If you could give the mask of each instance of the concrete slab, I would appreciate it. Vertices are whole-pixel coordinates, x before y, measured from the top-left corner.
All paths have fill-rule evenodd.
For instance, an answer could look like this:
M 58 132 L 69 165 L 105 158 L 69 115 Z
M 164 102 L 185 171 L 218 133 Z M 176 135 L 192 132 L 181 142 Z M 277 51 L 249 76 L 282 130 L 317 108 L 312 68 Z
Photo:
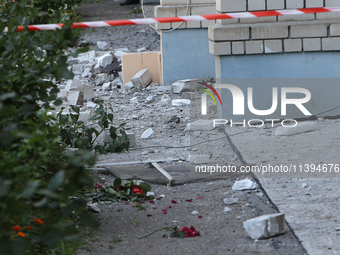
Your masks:
M 225 128 L 227 132 L 244 162 L 258 166 L 278 166 L 282 164 L 302 165 L 304 173 L 302 176 L 287 173 L 267 175 L 260 173 L 254 173 L 267 194 L 280 211 L 286 215 L 286 220 L 310 255 L 326 254 L 340 254 L 340 245 L 338 241 L 340 228 L 339 212 L 340 208 L 339 170 L 337 165 L 333 165 L 333 175 L 316 170 L 312 174 L 311 167 L 313 163 L 317 166 L 327 165 L 328 171 L 330 171 L 330 164 L 339 164 L 340 129 L 340 120 L 326 120 L 318 122 L 319 129 L 311 132 L 282 137 L 274 136 L 275 128 L 248 129 L 241 127 Z M 307 165 L 310 169 L 309 173 L 305 172 Z

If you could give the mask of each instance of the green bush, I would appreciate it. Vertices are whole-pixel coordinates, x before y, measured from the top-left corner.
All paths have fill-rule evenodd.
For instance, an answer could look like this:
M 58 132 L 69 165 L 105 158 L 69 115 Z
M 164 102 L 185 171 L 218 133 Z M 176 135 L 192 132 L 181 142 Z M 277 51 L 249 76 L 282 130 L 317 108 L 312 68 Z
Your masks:
M 84 209 L 85 201 L 76 197 L 85 188 L 93 188 L 93 182 L 89 177 L 86 167 L 94 164 L 93 154 L 85 150 L 70 151 L 60 135 L 60 124 L 54 117 L 47 114 L 55 105 L 59 105 L 62 101 L 55 99 L 59 89 L 51 80 L 72 79 L 74 74 L 67 69 L 67 56 L 64 49 L 76 46 L 77 41 L 70 26 L 75 17 L 70 14 L 64 21 L 64 28 L 53 32 L 53 38 L 47 39 L 38 32 L 27 31 L 19 32 L 15 31 L 17 26 L 37 23 L 44 15 L 44 8 L 49 4 L 56 4 L 64 1 L 42 1 L 24 0 L 6 4 L 0 12 L 0 31 L 4 31 L 6 25 L 9 33 L 0 32 L 0 254 L 46 254 L 52 252 L 56 255 L 64 250 L 67 243 L 77 240 L 77 224 L 86 224 L 94 227 L 99 226 Z M 52 5 L 48 8 L 60 8 Z M 73 57 L 82 51 L 78 50 Z

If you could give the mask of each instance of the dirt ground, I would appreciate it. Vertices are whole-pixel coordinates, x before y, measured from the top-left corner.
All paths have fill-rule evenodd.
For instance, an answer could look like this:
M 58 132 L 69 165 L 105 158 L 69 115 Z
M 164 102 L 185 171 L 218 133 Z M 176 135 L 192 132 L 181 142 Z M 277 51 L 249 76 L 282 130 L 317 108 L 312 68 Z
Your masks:
M 307 254 L 292 231 L 270 239 L 255 241 L 250 238 L 242 226 L 243 221 L 258 216 L 277 212 L 276 206 L 271 203 L 265 194 L 259 187 L 255 190 L 243 191 L 232 191 L 231 187 L 237 179 L 243 179 L 250 176 L 232 175 L 219 180 L 198 181 L 181 185 L 168 187 L 166 185 L 152 184 L 152 190 L 156 196 L 165 195 L 162 199 L 156 200 L 154 204 L 147 202 L 143 204 L 146 210 L 139 210 L 130 203 L 120 202 L 104 205 L 99 205 L 101 212 L 94 214 L 101 224 L 99 228 L 89 233 L 84 230 L 84 244 L 77 254 L 181 254 L 185 253 L 196 254 L 277 254 L 291 255 Z M 156 104 L 165 92 L 160 91 L 156 85 L 143 92 L 131 94 L 121 91 L 113 91 L 114 95 L 104 96 L 112 101 L 115 112 L 115 119 L 128 122 L 128 129 L 136 134 L 137 148 L 119 155 L 114 154 L 99 157 L 99 162 L 107 162 L 155 159 L 160 158 L 179 158 L 176 162 L 169 164 L 180 170 L 189 164 L 187 158 L 190 153 L 201 154 L 214 145 L 214 152 L 210 157 L 214 163 L 218 162 L 239 165 L 240 161 L 225 138 L 225 134 L 215 130 L 193 134 L 185 131 L 186 125 L 193 121 L 189 107 L 160 107 Z M 127 47 L 132 53 L 143 46 L 150 50 L 159 50 L 159 34 L 148 26 L 127 26 L 125 27 L 100 28 L 84 31 L 81 40 L 86 40 L 94 43 L 99 40 L 108 42 L 112 49 L 123 48 Z M 101 4 L 89 5 L 84 5 L 78 8 L 78 12 L 83 13 L 83 21 L 141 18 L 141 14 L 130 14 L 136 6 L 119 6 L 120 2 L 111 0 L 101 0 Z M 171 228 L 176 227 L 192 226 L 202 233 L 200 237 L 186 238 L 169 238 L 170 231 L 163 230 L 145 238 L 138 238 L 161 228 L 167 227 Z M 93 173 L 96 183 L 110 186 L 115 178 L 110 172 L 108 167 L 107 170 Z M 224 198 L 239 198 L 238 203 L 227 206 L 232 210 L 224 213 Z M 150 127 L 154 128 L 154 134 L 150 139 L 140 140 L 141 132 Z M 141 99 L 141 104 L 136 107 L 129 107 L 129 100 L 136 95 Z M 167 120 L 173 116 L 180 117 L 180 123 L 175 125 L 166 125 Z M 195 141 L 214 140 L 214 142 L 195 147 L 192 141 L 193 137 Z M 154 95 L 154 103 L 146 104 L 144 100 L 149 95 Z M 181 96 L 167 92 L 172 100 Z M 162 209 L 167 209 L 167 214 L 162 214 Z M 192 211 L 198 211 L 198 215 L 193 215 Z M 150 146 L 169 146 L 156 148 Z M 179 203 L 173 204 L 171 200 L 175 200 Z M 187 203 L 186 199 L 193 199 Z M 171 146 L 180 148 L 167 148 Z

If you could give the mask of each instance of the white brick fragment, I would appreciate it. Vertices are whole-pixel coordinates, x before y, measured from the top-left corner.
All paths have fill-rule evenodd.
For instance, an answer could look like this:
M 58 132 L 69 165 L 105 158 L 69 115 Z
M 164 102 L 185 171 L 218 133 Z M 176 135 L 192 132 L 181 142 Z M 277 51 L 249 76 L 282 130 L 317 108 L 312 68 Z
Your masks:
M 148 69 L 143 69 L 136 73 L 132 79 L 131 80 L 134 85 L 134 87 L 140 90 L 147 87 L 152 81 L 151 75 Z
M 105 42 L 101 41 L 97 41 L 97 49 L 101 51 L 105 51 L 109 49 L 109 44 Z
M 190 105 L 191 101 L 192 100 L 186 99 L 176 99 L 172 100 L 172 106 L 185 106 Z
M 146 139 L 150 137 L 153 133 L 153 129 L 152 128 L 148 128 L 150 129 L 145 130 L 142 135 L 141 137 L 142 139 Z
M 68 94 L 68 101 L 69 105 L 83 105 L 84 95 L 85 94 L 81 91 L 69 91 Z
M 286 232 L 285 214 L 283 213 L 278 213 L 276 214 L 264 215 L 262 216 L 247 220 L 248 221 L 243 222 L 243 226 L 252 239 L 264 239 L 272 237 Z
M 245 180 L 237 181 L 235 182 L 232 188 L 232 190 L 240 191 L 245 190 L 256 189 L 256 183 L 249 179 L 243 179 Z
M 228 205 L 232 205 L 238 203 L 239 199 L 240 198 L 226 198 L 222 201 L 224 201 L 224 204 Z
M 102 90 L 104 91 L 108 91 L 111 90 L 111 83 L 110 82 L 106 82 L 108 83 L 104 83 L 102 86 Z
M 100 85 L 104 83 L 109 82 L 109 81 L 108 77 L 106 73 L 101 73 L 103 74 L 98 74 L 95 79 L 95 82 L 96 86 Z

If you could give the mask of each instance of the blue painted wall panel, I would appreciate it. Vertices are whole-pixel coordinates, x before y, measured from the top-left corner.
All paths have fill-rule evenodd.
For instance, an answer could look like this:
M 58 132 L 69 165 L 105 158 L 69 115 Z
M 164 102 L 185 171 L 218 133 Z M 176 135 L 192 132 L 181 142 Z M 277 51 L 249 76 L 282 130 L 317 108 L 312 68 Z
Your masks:
M 193 78 L 208 78 L 215 77 L 215 57 L 209 53 L 209 41 L 207 29 L 179 29 L 168 33 L 162 33 L 162 46 L 163 68 L 163 76 L 164 84 L 170 84 L 178 80 Z

